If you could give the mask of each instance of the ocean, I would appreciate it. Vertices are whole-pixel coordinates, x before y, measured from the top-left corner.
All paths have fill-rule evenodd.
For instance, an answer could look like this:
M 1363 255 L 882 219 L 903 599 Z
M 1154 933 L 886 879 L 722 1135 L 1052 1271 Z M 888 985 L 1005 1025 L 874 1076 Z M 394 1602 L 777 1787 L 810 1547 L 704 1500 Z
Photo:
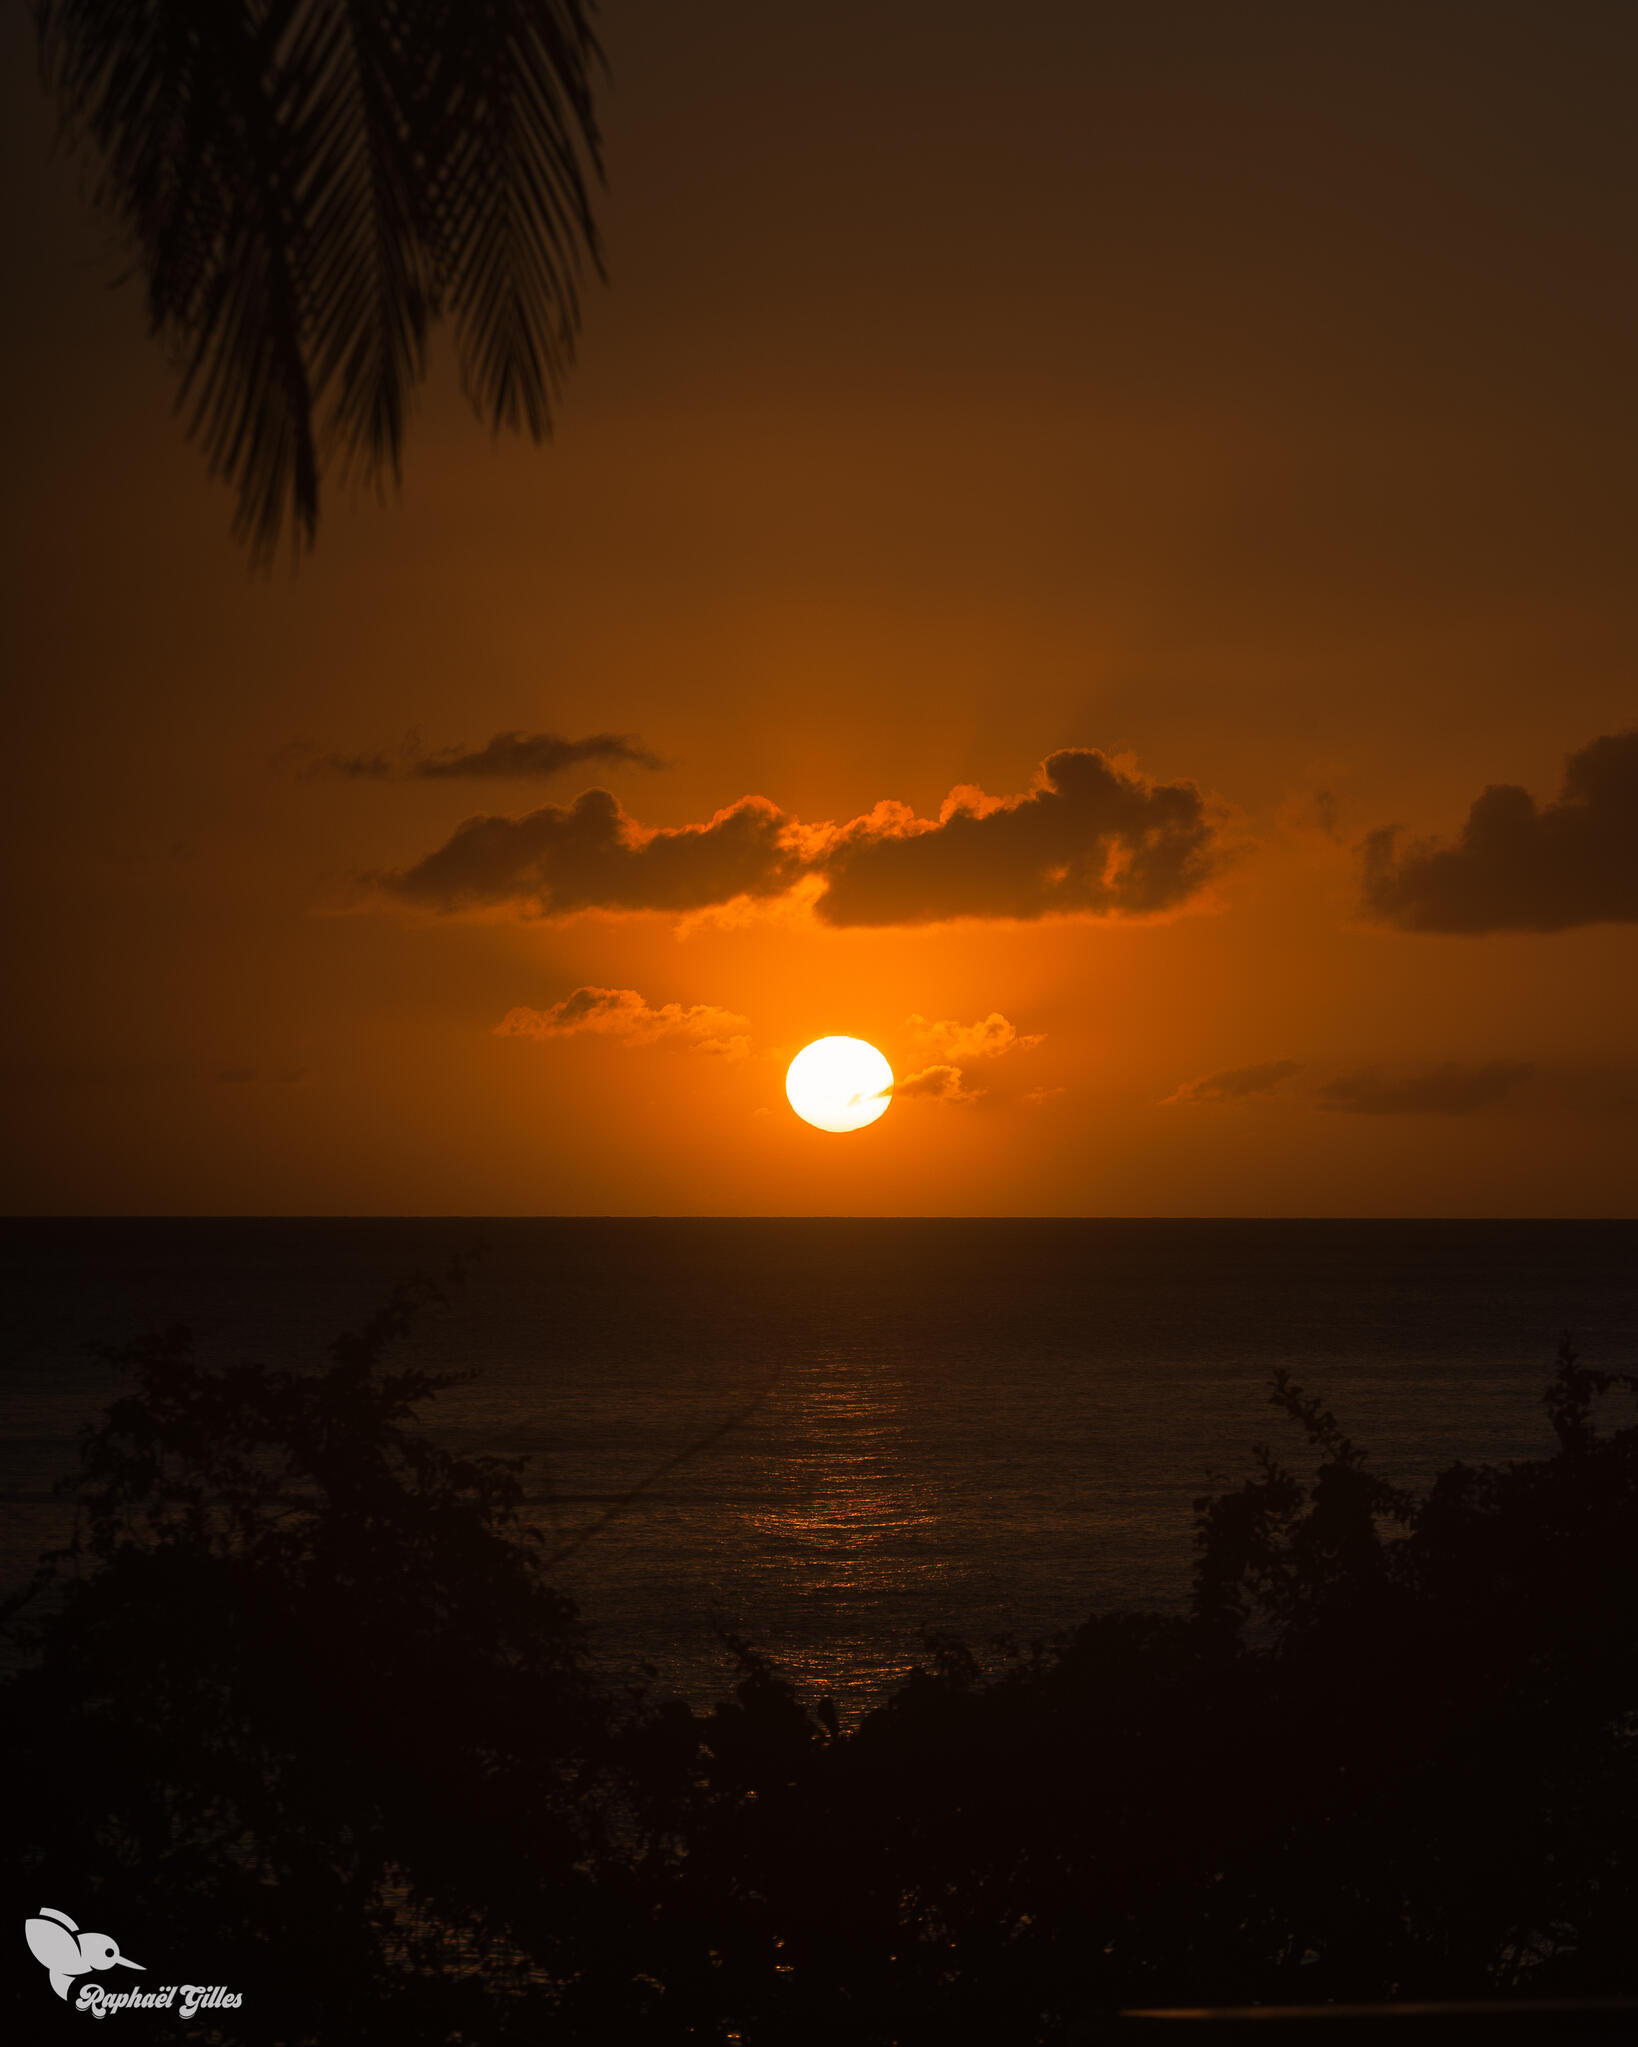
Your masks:
M 772 1657 L 811 1701 L 830 1693 L 848 1718 L 884 1695 L 919 1657 L 929 1631 L 955 1631 L 974 1645 L 1047 1636 L 1102 1608 L 1179 1609 L 1188 1596 L 1194 1499 L 1244 1478 L 1260 1441 L 1302 1469 L 1306 1446 L 1267 1398 L 1276 1367 L 1322 1397 L 1386 1477 L 1415 1486 L 1450 1462 L 1531 1458 L 1551 1447 L 1540 1396 L 1566 1331 L 1591 1365 L 1638 1369 L 1638 1222 L 1408 1221 L 455 1219 L 27 1220 L 2 1227 L 4 1424 L 0 1437 L 0 1576 L 18 1582 L 68 1524 L 51 1482 L 74 1465 L 76 1432 L 120 1390 L 119 1371 L 86 1348 L 185 1322 L 207 1361 L 318 1365 L 327 1340 L 364 1319 L 399 1280 L 466 1262 L 466 1277 L 422 1318 L 400 1355 L 429 1369 L 473 1372 L 428 1411 L 434 1434 L 453 1448 L 528 1457 L 528 1512 L 559 1547 L 586 1535 L 553 1575 L 581 1604 L 602 1661 L 705 1704 L 733 1682 L 730 1634 Z

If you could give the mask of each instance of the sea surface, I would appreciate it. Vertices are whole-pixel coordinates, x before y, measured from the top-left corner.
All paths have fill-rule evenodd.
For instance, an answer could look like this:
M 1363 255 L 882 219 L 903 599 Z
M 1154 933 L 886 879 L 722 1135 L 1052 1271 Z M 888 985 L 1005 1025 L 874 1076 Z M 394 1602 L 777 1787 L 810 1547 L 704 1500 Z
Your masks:
M 706 1704 L 734 1677 L 724 1630 L 770 1654 L 812 1699 L 833 1694 L 847 1717 L 883 1695 L 919 1657 L 928 1631 L 955 1631 L 974 1643 L 1048 1636 L 1099 1608 L 1179 1609 L 1188 1596 L 1194 1500 L 1244 1478 L 1259 1441 L 1302 1468 L 1302 1437 L 1267 1400 L 1276 1367 L 1322 1397 L 1388 1478 L 1419 1485 L 1452 1460 L 1510 1461 L 1550 1448 L 1541 1395 L 1566 1330 L 1591 1365 L 1638 1369 L 1638 1222 L 1395 1221 L 390 1219 L 21 1221 L 0 1225 L 0 1579 L 16 1583 L 68 1526 L 51 1482 L 75 1465 L 77 1433 L 121 1388 L 119 1368 L 89 1349 L 185 1322 L 206 1361 L 320 1365 L 328 1339 L 360 1322 L 407 1276 L 468 1269 L 402 1347 L 408 1361 L 476 1376 L 438 1398 L 428 1420 L 452 1448 L 528 1456 L 529 1513 L 560 1545 L 592 1532 L 554 1574 L 580 1601 L 610 1668 L 654 1667 L 659 1683 Z

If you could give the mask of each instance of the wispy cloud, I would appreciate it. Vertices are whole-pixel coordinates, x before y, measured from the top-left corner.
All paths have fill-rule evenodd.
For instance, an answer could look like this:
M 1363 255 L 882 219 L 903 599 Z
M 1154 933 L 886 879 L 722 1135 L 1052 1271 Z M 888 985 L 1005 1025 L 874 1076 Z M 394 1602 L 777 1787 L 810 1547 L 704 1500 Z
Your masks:
M 1533 1072 L 1527 1063 L 1497 1061 L 1478 1064 L 1448 1062 L 1407 1076 L 1386 1075 L 1374 1067 L 1338 1077 L 1317 1091 L 1321 1107 L 1354 1113 L 1380 1115 L 1413 1114 L 1466 1115 L 1495 1105 Z
M 968 1105 L 978 1100 L 986 1090 L 966 1088 L 961 1068 L 948 1064 L 935 1064 L 894 1083 L 891 1091 L 895 1098 L 922 1098 L 955 1105 Z
M 613 1037 L 629 1047 L 668 1042 L 686 1044 L 690 1049 L 732 1060 L 743 1059 L 749 1052 L 749 1018 L 716 1006 L 699 1003 L 686 1008 L 674 1001 L 653 1008 L 637 990 L 584 986 L 545 1009 L 514 1007 L 496 1027 L 496 1035 L 530 1037 L 542 1040 L 592 1033 Z
M 1016 1027 L 1002 1013 L 992 1011 L 988 1016 L 974 1023 L 965 1025 L 952 1020 L 930 1022 L 918 1014 L 909 1016 L 906 1026 L 915 1042 L 944 1060 L 958 1063 L 964 1060 L 1001 1057 L 1011 1051 L 1030 1049 L 1042 1043 L 1044 1034 L 1020 1035 Z
M 665 763 L 638 743 L 635 735 L 603 733 L 572 741 L 552 733 L 499 732 L 479 749 L 450 748 L 417 759 L 409 771 L 416 776 L 438 778 L 543 778 L 589 761 L 622 763 L 657 770 Z
M 274 759 L 303 778 L 380 779 L 500 779 L 539 780 L 585 764 L 623 764 L 658 770 L 665 764 L 630 734 L 600 733 L 576 740 L 550 732 L 532 733 L 513 730 L 497 733 L 481 747 L 452 746 L 427 752 L 413 736 L 393 753 L 383 748 L 351 754 L 322 750 L 309 741 L 294 741 Z
M 1269 1092 L 1301 1070 L 1301 1062 L 1281 1060 L 1219 1071 L 1182 1084 L 1162 1102 L 1161 1106 L 1187 1106 L 1244 1099 Z

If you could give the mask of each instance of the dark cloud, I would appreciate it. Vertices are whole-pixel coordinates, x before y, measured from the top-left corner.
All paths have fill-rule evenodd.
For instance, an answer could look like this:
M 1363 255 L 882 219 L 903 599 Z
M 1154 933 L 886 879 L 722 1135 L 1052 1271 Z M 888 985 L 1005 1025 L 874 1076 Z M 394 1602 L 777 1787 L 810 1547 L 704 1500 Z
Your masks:
M 691 911 L 782 895 L 804 881 L 818 917 L 837 926 L 919 924 L 963 917 L 1031 919 L 1054 913 L 1136 916 L 1177 907 L 1203 886 L 1221 859 L 1218 830 L 1193 784 L 1155 784 L 1091 749 L 1051 755 L 1030 793 L 997 800 L 969 787 L 953 791 L 935 820 L 919 819 L 903 804 L 885 803 L 850 824 L 805 827 L 762 797 L 746 796 L 703 825 L 654 830 L 639 825 L 606 790 L 589 790 L 568 807 L 546 806 L 522 817 L 480 816 L 466 821 L 445 845 L 406 871 L 369 878 L 389 895 L 445 912 L 509 905 L 540 916 L 586 909 Z
M 1066 749 L 1047 758 L 1031 791 L 1019 797 L 993 800 L 974 788 L 955 789 L 934 820 L 918 819 L 902 804 L 886 803 L 837 832 L 816 866 L 828 883 L 815 908 L 822 921 L 845 926 L 912 925 L 966 917 L 1029 919 L 1069 912 L 1132 916 L 1174 909 L 1205 885 L 1218 862 L 1217 831 L 1194 784 L 1153 782 L 1092 749 Z
M 790 821 L 771 802 L 748 796 L 702 825 L 650 830 L 635 823 L 609 792 L 593 788 L 567 806 L 548 805 L 518 818 L 479 815 L 464 822 L 444 845 L 407 871 L 373 878 L 379 887 L 402 900 L 446 913 L 512 904 L 536 915 L 557 915 L 587 909 L 690 911 L 748 896 L 769 897 L 783 893 L 801 876 L 802 861 L 787 841 Z
M 697 1004 L 685 1009 L 675 1001 L 653 1008 L 637 990 L 583 986 L 544 1010 L 515 1007 L 496 1028 L 496 1035 L 527 1036 L 543 1040 L 585 1033 L 613 1036 L 628 1046 L 653 1044 L 664 1040 L 687 1043 L 692 1049 L 730 1059 L 744 1058 L 749 1051 L 748 1018 L 712 1005 Z
M 953 1104 L 969 1104 L 978 1100 L 985 1090 L 966 1088 L 960 1067 L 939 1063 L 894 1083 L 890 1093 L 896 1098 L 925 1098 Z
M 662 761 L 639 745 L 634 735 L 600 733 L 575 741 L 550 733 L 528 734 L 510 730 L 495 735 L 483 748 L 474 750 L 451 748 L 417 759 L 409 771 L 416 776 L 442 778 L 541 778 L 555 774 L 568 767 L 593 761 L 632 764 L 655 770 L 663 766 Z
M 589 762 L 628 764 L 656 770 L 665 763 L 641 746 L 634 734 L 599 733 L 575 741 L 554 733 L 498 732 L 481 748 L 448 747 L 427 754 L 412 737 L 401 747 L 396 763 L 385 750 L 356 754 L 324 753 L 308 741 L 294 741 L 273 757 L 277 766 L 292 769 L 303 778 L 334 777 L 349 779 L 422 778 L 455 779 L 541 779 Z
M 1282 1060 L 1220 1071 L 1181 1085 L 1162 1102 L 1161 1106 L 1183 1106 L 1240 1099 L 1268 1092 L 1301 1070 L 1300 1061 Z
M 1522 786 L 1492 785 L 1475 801 L 1456 845 L 1419 841 L 1397 855 L 1393 830 L 1373 831 L 1363 846 L 1363 901 L 1367 914 L 1409 931 L 1467 933 L 1507 931 L 1551 932 L 1593 923 L 1638 921 L 1638 730 L 1598 738 L 1568 759 L 1559 801 L 1540 809 Z
M 1317 1098 L 1323 1107 L 1363 1114 L 1468 1114 L 1494 1105 L 1533 1072 L 1530 1065 L 1511 1061 L 1467 1065 L 1449 1062 L 1416 1075 L 1394 1078 L 1370 1067 L 1338 1078 L 1318 1090 Z

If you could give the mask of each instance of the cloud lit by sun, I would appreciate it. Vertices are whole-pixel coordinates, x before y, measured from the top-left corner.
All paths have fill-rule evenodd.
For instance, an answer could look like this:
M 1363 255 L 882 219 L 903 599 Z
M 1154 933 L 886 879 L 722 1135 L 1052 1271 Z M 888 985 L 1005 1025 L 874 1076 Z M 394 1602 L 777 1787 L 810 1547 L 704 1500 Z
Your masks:
M 1048 756 L 1024 794 L 997 799 L 966 785 L 952 790 L 931 819 L 892 799 L 843 825 L 805 825 L 762 795 L 745 795 L 698 824 L 652 828 L 631 817 L 607 789 L 589 788 L 567 805 L 547 804 L 519 816 L 476 815 L 409 868 L 365 877 L 379 898 L 447 916 L 508 910 L 532 918 L 563 918 L 583 911 L 697 913 L 785 900 L 799 890 L 816 923 L 835 930 L 922 926 L 964 920 L 1033 922 L 1048 917 L 1147 918 L 1177 911 L 1201 896 L 1227 857 L 1220 812 L 1191 781 L 1159 782 L 1093 748 L 1075 746 Z

